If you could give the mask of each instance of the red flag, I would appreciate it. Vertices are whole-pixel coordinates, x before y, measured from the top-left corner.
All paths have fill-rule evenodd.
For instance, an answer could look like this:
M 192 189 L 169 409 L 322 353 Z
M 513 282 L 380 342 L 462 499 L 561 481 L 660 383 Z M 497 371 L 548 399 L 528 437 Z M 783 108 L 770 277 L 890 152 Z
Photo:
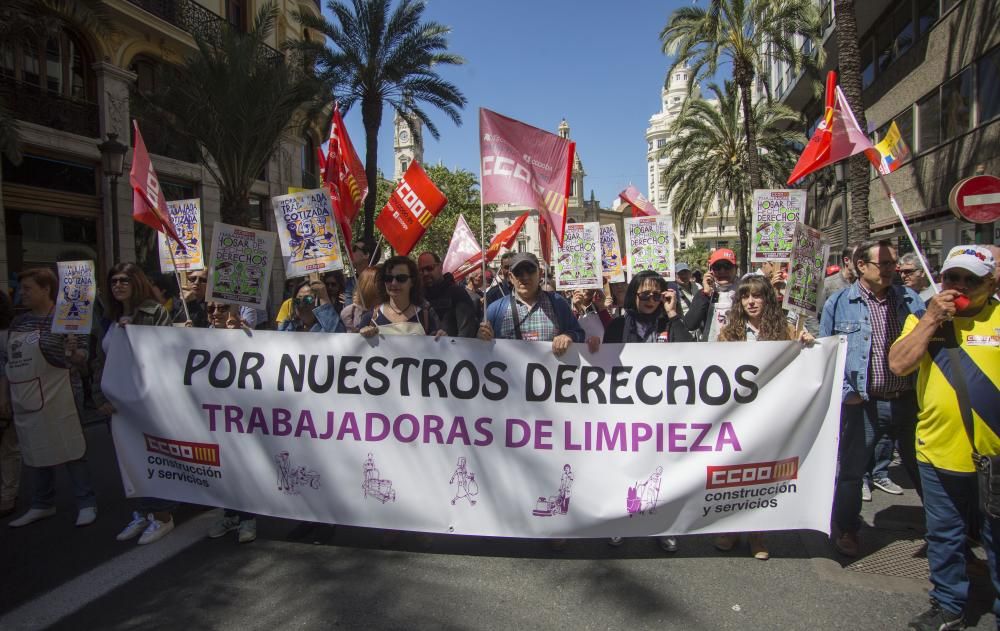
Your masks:
M 409 167 L 387 203 L 376 219 L 375 224 L 383 234 L 387 242 L 400 254 L 406 256 L 420 239 L 429 225 L 447 203 L 447 198 L 434 184 L 419 164 L 415 160 Z
M 526 210 L 509 226 L 495 235 L 486 251 L 486 263 L 488 264 L 496 258 L 502 248 L 511 249 L 530 212 Z M 482 259 L 482 252 L 477 252 L 452 273 L 454 279 L 459 280 L 478 268 Z
M 624 202 L 632 206 L 632 217 L 649 216 L 654 216 L 659 214 L 655 206 L 632 185 L 630 185 L 619 194 L 619 198 Z
M 335 104 L 331 122 L 331 129 L 326 158 L 322 162 L 322 174 L 323 182 L 330 191 L 334 214 L 348 244 L 352 238 L 351 224 L 356 218 L 369 190 L 363 163 L 360 160 L 348 135 L 339 109 L 339 105 Z
M 830 71 L 827 78 L 826 91 L 826 107 L 823 119 L 801 155 L 786 184 L 791 185 L 808 174 L 864 151 L 877 167 L 881 159 L 867 136 L 861 129 L 842 91 L 836 83 L 836 72 Z
M 538 210 L 540 218 L 545 219 L 554 231 L 558 242 L 562 244 L 565 226 L 575 143 L 545 131 L 481 108 L 480 113 L 481 167 L 483 203 L 506 203 L 521 204 Z
M 129 176 L 131 185 L 133 189 L 133 219 L 169 236 L 179 244 L 184 247 L 175 230 L 168 213 L 165 200 L 136 121 L 133 120 L 135 139 L 133 150 L 133 159 Z

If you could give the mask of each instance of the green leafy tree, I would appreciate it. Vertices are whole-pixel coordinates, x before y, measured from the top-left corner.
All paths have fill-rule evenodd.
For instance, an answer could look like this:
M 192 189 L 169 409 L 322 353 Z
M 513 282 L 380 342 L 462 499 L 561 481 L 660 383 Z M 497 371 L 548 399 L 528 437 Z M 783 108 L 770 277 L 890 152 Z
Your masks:
M 717 101 L 690 99 L 674 124 L 671 137 L 660 153 L 670 159 L 661 176 L 665 188 L 670 191 L 670 202 L 675 222 L 688 230 L 695 225 L 704 228 L 708 211 L 714 199 L 719 205 L 718 223 L 720 230 L 730 216 L 736 216 L 740 239 L 739 260 L 744 270 L 748 262 L 750 209 L 753 187 L 746 171 L 748 147 L 738 93 L 733 82 L 726 82 L 724 89 L 715 84 L 708 86 Z M 777 102 L 757 101 L 752 110 L 753 146 L 760 151 L 760 181 L 766 187 L 780 187 L 799 157 L 794 143 L 804 143 L 805 137 L 791 127 L 800 120 L 797 113 Z
M 707 262 L 710 254 L 708 248 L 704 245 L 698 244 L 681 250 L 677 250 L 675 254 L 675 259 L 677 263 L 684 262 L 693 270 L 699 269 L 703 271 L 708 269 Z
M 370 183 L 377 178 L 378 136 L 386 104 L 410 120 L 419 119 L 434 138 L 439 138 L 438 129 L 423 108 L 426 104 L 442 111 L 457 124 L 461 124 L 460 109 L 468 103 L 460 90 L 437 73 L 437 66 L 464 64 L 462 57 L 447 52 L 449 28 L 436 22 L 422 21 L 426 3 L 422 0 L 400 0 L 393 9 L 391 0 L 354 0 L 350 3 L 330 0 L 326 6 L 333 17 L 333 21 L 302 12 L 297 17 L 302 25 L 325 36 L 330 45 L 313 41 L 300 42 L 297 47 L 307 55 L 320 78 L 328 84 L 345 111 L 356 104 L 360 104 L 366 137 L 366 175 Z M 375 197 L 368 196 L 364 208 L 363 234 L 369 237 L 373 235 L 375 214 L 380 208 Z
M 789 63 L 795 72 L 804 67 L 814 70 L 818 59 L 805 55 L 791 36 L 798 32 L 814 43 L 813 49 L 821 56 L 821 21 L 814 0 L 709 0 L 707 8 L 688 6 L 674 10 L 660 36 L 664 53 L 673 56 L 674 61 L 668 73 L 668 78 L 679 66 L 688 66 L 690 70 L 688 81 L 689 88 L 701 81 L 714 77 L 722 63 L 732 63 L 732 79 L 739 88 L 743 130 L 747 149 L 743 158 L 746 163 L 744 168 L 752 188 L 762 188 L 761 158 L 758 154 L 752 102 L 753 87 L 758 78 L 768 76 L 768 69 L 774 60 Z M 765 88 L 770 99 L 769 87 L 765 81 Z
M 316 111 L 321 102 L 319 81 L 293 58 L 281 59 L 265 44 L 280 14 L 274 2 L 268 2 L 259 9 L 252 29 L 246 33 L 226 28 L 212 41 L 196 34 L 197 51 L 181 66 L 163 71 L 171 74 L 169 80 L 156 83 L 166 86 L 162 91 L 140 96 L 143 111 L 168 128 L 177 142 L 186 144 L 219 185 L 221 218 L 227 223 L 245 226 L 249 218 L 249 191 L 275 150 L 282 136 L 295 122 L 308 123 L 308 112 Z

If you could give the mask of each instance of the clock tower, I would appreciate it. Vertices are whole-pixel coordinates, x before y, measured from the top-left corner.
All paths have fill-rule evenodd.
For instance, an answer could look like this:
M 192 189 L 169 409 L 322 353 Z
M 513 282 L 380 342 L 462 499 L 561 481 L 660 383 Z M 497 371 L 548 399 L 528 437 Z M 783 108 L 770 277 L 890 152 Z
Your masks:
M 393 177 L 394 181 L 399 181 L 414 159 L 423 165 L 422 123 L 415 116 L 411 122 L 402 117 L 397 110 L 394 116 L 394 172 Z

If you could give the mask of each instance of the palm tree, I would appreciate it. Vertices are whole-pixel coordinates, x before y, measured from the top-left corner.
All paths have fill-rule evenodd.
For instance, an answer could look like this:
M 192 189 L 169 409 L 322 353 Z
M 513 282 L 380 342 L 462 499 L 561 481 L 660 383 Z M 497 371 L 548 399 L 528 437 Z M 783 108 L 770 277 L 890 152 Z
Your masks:
M 862 97 L 862 83 L 861 68 L 854 0 L 835 0 L 835 16 L 838 47 L 839 81 L 845 96 L 863 131 L 868 128 Z M 870 228 L 868 205 L 870 177 L 870 163 L 863 153 L 849 159 L 849 181 L 851 192 L 850 220 L 847 227 L 847 243 L 858 244 L 868 239 Z
M 748 143 L 741 108 L 740 96 L 734 82 L 726 82 L 724 88 L 712 83 L 708 88 L 717 100 L 689 99 L 672 127 L 672 133 L 660 155 L 670 158 L 668 165 L 661 175 L 665 190 L 670 191 L 670 204 L 676 225 L 689 229 L 697 223 L 704 226 L 706 212 L 713 199 L 719 204 L 719 231 L 731 215 L 735 213 L 740 239 L 739 261 L 745 270 L 748 261 L 750 208 L 753 187 L 747 173 L 747 155 L 749 145 L 760 151 L 760 178 L 763 186 L 780 187 L 797 160 L 798 152 L 795 143 L 805 143 L 805 136 L 797 131 L 800 115 L 783 105 L 762 100 L 752 105 L 753 144 Z
M 456 86 L 440 77 L 434 66 L 463 64 L 463 58 L 447 52 L 449 27 L 433 22 L 422 22 L 426 3 L 422 0 L 401 0 L 393 10 L 391 0 L 352 0 L 351 6 L 338 0 L 330 0 L 327 6 L 335 21 L 302 13 L 297 16 L 303 26 L 323 34 L 331 43 L 330 48 L 319 42 L 303 42 L 298 45 L 314 62 L 318 75 L 333 86 L 341 107 L 345 110 L 360 102 L 366 137 L 366 176 L 370 184 L 377 178 L 378 136 L 386 103 L 409 120 L 419 119 L 435 139 L 440 133 L 420 104 L 427 103 L 444 112 L 457 124 L 462 124 L 459 109 L 466 105 L 466 99 Z M 364 236 L 371 237 L 374 229 L 375 195 L 368 194 L 364 209 Z
M 189 147 L 220 187 L 220 210 L 223 222 L 246 226 L 249 216 L 249 192 L 286 131 L 298 119 L 309 119 L 303 112 L 314 111 L 320 100 L 320 83 L 303 65 L 276 56 L 265 43 L 280 14 L 274 3 L 269 1 L 258 9 L 251 32 L 243 33 L 228 28 L 211 41 L 196 35 L 197 51 L 179 67 L 163 71 L 170 73 L 169 80 L 156 83 L 165 86 L 160 92 L 139 96 L 141 112 L 169 129 L 175 140 Z
M 748 150 L 746 154 L 746 172 L 753 188 L 761 188 L 761 159 L 757 151 L 752 102 L 752 88 L 758 77 L 767 76 L 771 61 L 787 62 L 796 73 L 802 67 L 815 67 L 815 61 L 795 44 L 792 34 L 799 33 L 816 44 L 821 36 L 821 22 L 814 0 L 709 0 L 709 7 L 683 7 L 674 11 L 660 35 L 664 53 L 675 57 L 667 77 L 683 64 L 690 68 L 688 81 L 689 89 L 702 80 L 713 78 L 721 64 L 732 63 L 732 78 L 740 91 L 744 133 Z M 822 46 L 812 46 L 817 56 L 822 54 Z M 770 98 L 770 86 L 764 81 L 765 90 Z

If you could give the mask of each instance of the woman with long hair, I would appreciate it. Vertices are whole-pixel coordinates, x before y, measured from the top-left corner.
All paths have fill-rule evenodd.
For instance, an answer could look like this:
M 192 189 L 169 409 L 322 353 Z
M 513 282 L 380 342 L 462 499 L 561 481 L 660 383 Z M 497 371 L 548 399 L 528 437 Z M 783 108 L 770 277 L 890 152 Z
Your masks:
M 394 256 L 387 260 L 379 270 L 377 287 L 380 302 L 362 316 L 359 322 L 359 331 L 363 337 L 373 337 L 381 331 L 407 335 L 445 335 L 439 325 L 437 316 L 430 307 L 424 304 L 422 288 L 416 264 L 413 260 L 405 256 Z
M 107 273 L 106 304 L 108 308 L 106 320 L 95 328 L 98 340 L 91 395 L 101 414 L 111 417 L 116 411 L 100 389 L 112 328 L 131 326 L 171 326 L 170 314 L 157 298 L 157 292 L 150 280 L 138 266 L 132 263 L 120 263 L 113 266 Z M 126 541 L 137 537 L 140 545 L 152 543 L 162 538 L 174 528 L 172 513 L 176 506 L 176 502 L 154 498 L 139 498 L 131 520 L 117 536 L 117 541 Z
M 726 323 L 720 331 L 718 341 L 789 341 L 797 338 L 802 344 L 811 345 L 815 338 L 805 330 L 797 334 L 795 327 L 789 324 L 774 289 L 766 277 L 758 275 L 750 275 L 743 278 L 737 287 L 732 306 L 728 311 Z M 748 533 L 748 541 L 752 554 L 756 559 L 765 560 L 770 559 L 763 532 Z M 717 536 L 715 540 L 715 547 L 722 551 L 731 551 L 739 541 L 739 534 L 730 533 Z
M 295 286 L 292 296 L 293 305 L 290 313 L 290 317 L 278 325 L 278 331 L 342 333 L 347 331 L 345 324 L 341 321 L 340 312 L 331 303 L 326 284 L 322 282 L 303 279 Z
M 365 268 L 358 276 L 352 302 L 341 310 L 341 318 L 349 332 L 358 332 L 360 319 L 363 314 L 373 308 L 379 302 L 378 279 L 379 266 Z

